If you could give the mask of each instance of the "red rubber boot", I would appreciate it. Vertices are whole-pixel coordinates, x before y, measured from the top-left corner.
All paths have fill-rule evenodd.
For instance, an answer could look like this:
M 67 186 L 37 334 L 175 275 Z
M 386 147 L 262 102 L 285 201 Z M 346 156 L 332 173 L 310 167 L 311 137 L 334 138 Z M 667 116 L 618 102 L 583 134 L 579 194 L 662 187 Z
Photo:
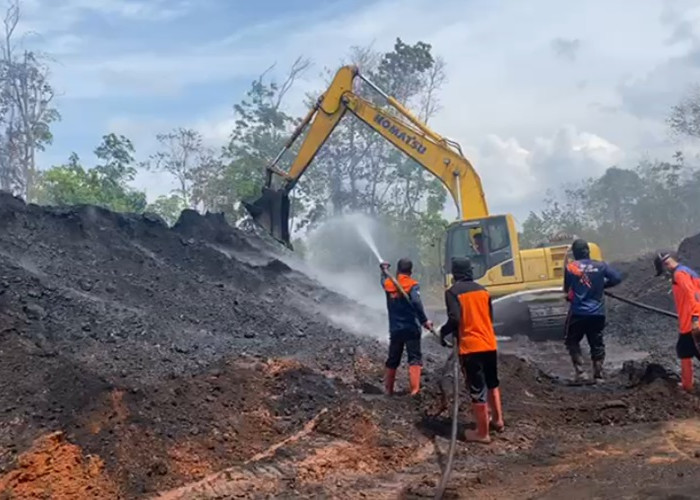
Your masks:
M 472 409 L 476 422 L 476 430 L 467 430 L 465 433 L 465 440 L 468 442 L 474 442 L 488 444 L 491 440 L 489 433 L 489 422 L 488 407 L 487 403 L 472 403 Z
M 410 365 L 409 368 L 410 393 L 413 396 L 418 394 L 420 390 L 420 383 L 422 367 L 418 365 Z
M 693 376 L 693 366 L 692 357 L 687 359 L 681 359 L 681 385 L 684 390 L 688 392 L 692 391 L 694 383 Z
M 394 388 L 397 369 L 391 369 L 387 368 L 385 371 L 385 391 L 387 395 L 394 395 Z
M 500 387 L 488 391 L 488 403 L 491 416 L 490 417 L 490 427 L 497 432 L 502 432 L 505 426 L 504 422 L 501 401 Z

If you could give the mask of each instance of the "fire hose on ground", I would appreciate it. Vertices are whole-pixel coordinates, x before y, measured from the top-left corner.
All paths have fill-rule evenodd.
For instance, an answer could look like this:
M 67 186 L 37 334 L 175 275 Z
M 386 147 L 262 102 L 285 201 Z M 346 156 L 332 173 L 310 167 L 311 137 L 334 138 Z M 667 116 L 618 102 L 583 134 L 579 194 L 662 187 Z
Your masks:
M 446 488 L 450 478 L 453 466 L 458 431 L 459 411 L 459 343 L 454 339 L 452 343 L 452 347 L 453 351 L 446 361 L 447 366 L 452 359 L 453 371 L 453 400 L 451 430 L 450 442 L 448 450 L 447 459 L 435 496 L 436 500 L 442 499 Z M 413 303 L 407 293 L 394 277 L 385 269 L 383 271 L 386 277 L 391 280 L 395 287 L 402 295 L 405 300 L 413 307 Z M 430 331 L 438 341 L 442 342 L 440 335 L 433 327 Z
M 648 305 L 625 297 L 623 297 L 609 291 L 605 291 L 605 295 L 624 303 L 647 311 L 652 312 L 669 317 L 674 318 L 679 318 L 677 314 L 667 310 Z
M 451 431 L 449 448 L 448 449 L 447 460 L 434 498 L 438 500 L 442 499 L 451 475 L 454 463 L 454 458 L 458 431 L 459 411 L 459 345 L 455 338 L 452 343 L 453 351 L 446 361 L 446 367 L 452 360 L 453 370 L 453 397 Z M 676 313 L 642 303 L 616 294 L 609 291 L 605 291 L 605 295 L 624 303 L 650 312 L 673 318 L 679 317 Z M 390 279 L 396 288 L 407 302 L 412 305 L 410 298 L 406 292 L 399 284 L 397 280 L 386 270 L 384 270 L 385 275 Z M 430 330 L 437 340 L 441 341 L 440 336 L 434 328 Z
M 434 498 L 438 500 L 442 499 L 451 475 L 456 447 L 459 415 L 459 402 L 458 398 L 459 386 L 459 349 L 458 342 L 453 341 L 453 351 L 447 360 L 446 365 L 452 360 L 453 366 L 454 387 L 453 392 L 452 420 L 450 441 L 447 460 Z M 652 306 L 606 291 L 605 294 L 614 299 L 635 307 L 651 312 L 673 318 L 679 317 L 676 313 Z M 431 332 L 439 338 L 439 336 L 434 330 Z

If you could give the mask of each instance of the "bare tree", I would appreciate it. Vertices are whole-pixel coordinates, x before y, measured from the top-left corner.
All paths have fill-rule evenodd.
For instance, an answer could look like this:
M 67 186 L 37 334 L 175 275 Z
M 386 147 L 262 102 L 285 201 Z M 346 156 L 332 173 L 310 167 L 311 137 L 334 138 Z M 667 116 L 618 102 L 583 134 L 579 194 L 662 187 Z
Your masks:
M 425 79 L 425 87 L 424 92 L 420 99 L 420 103 L 421 111 L 420 116 L 423 122 L 427 124 L 430 118 L 434 116 L 441 108 L 437 95 L 439 91 L 444 85 L 447 79 L 445 71 L 445 61 L 440 57 L 436 57 L 433 66 L 430 67 Z
M 160 151 L 152 155 L 146 165 L 148 169 L 167 172 L 174 176 L 179 184 L 178 193 L 189 207 L 192 201 L 191 183 L 196 170 L 200 165 L 203 156 L 206 155 L 201 134 L 193 129 L 178 128 L 168 133 L 155 136 L 161 147 Z
M 20 49 L 15 45 L 14 38 L 20 19 L 20 0 L 11 0 L 3 20 L 3 40 L 0 46 L 0 117 L 4 130 L 0 137 L 0 187 L 20 194 L 32 201 L 37 174 L 36 159 L 36 152 L 42 150 L 52 139 L 50 124 L 61 117 L 52 104 L 55 93 L 49 82 L 49 70 L 44 57 L 32 51 Z
M 294 62 L 291 67 L 284 82 L 279 87 L 275 102 L 275 109 L 278 109 L 287 93 L 293 86 L 296 80 L 306 72 L 311 67 L 312 63 L 310 59 L 299 56 Z
M 694 86 L 683 98 L 677 105 L 673 107 L 670 115 L 668 119 L 668 123 L 673 133 L 681 135 L 685 135 L 696 138 L 700 138 L 700 86 Z

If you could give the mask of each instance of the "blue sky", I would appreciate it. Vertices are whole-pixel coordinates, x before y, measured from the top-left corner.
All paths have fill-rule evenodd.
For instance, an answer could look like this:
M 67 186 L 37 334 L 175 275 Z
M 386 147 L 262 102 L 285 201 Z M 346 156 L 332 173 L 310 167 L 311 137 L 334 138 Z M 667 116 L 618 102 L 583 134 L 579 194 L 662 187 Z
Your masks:
M 629 167 L 646 155 L 664 157 L 679 146 L 669 138 L 664 121 L 669 109 L 693 83 L 700 82 L 700 13 L 695 0 L 588 0 L 583 2 L 500 0 L 258 0 L 23 0 L 23 31 L 40 34 L 26 37 L 26 43 L 49 52 L 56 61 L 52 66 L 53 82 L 60 95 L 56 102 L 64 120 L 54 126 L 55 143 L 40 158 L 43 167 L 63 161 L 72 150 L 87 158 L 104 133 L 123 133 L 132 139 L 141 158 L 154 150 L 155 135 L 181 125 L 199 129 L 212 146 L 223 144 L 231 127 L 233 103 L 240 99 L 251 81 L 275 62 L 273 77 L 279 77 L 300 54 L 313 59 L 314 65 L 288 96 L 288 111 L 302 114 L 304 93 L 322 90 L 321 70 L 338 66 L 352 45 L 372 45 L 379 50 L 389 50 L 397 35 L 409 42 L 426 41 L 446 60 L 448 81 L 440 93 L 442 108 L 431 124 L 438 132 L 459 141 L 481 175 L 492 211 L 513 211 L 521 218 L 538 206 L 545 190 L 565 181 L 598 174 L 613 163 Z M 141 175 L 136 183 L 152 198 L 169 190 L 173 182 L 161 174 Z

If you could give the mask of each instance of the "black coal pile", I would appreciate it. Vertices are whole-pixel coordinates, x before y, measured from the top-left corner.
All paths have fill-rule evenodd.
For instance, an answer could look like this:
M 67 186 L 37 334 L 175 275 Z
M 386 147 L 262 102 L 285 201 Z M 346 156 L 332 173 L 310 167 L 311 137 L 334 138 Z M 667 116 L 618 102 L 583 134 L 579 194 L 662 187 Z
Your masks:
M 667 366 L 675 365 L 675 346 L 678 329 L 676 320 L 643 310 L 609 299 L 609 324 L 608 331 L 613 335 L 626 341 L 630 341 L 647 351 L 660 362 Z M 626 280 L 612 291 L 615 293 L 652 306 L 675 312 L 673 297 L 671 293 L 671 283 L 667 277 L 656 277 L 653 265 L 653 253 L 629 261 L 612 263 L 613 266 L 624 274 Z M 700 269 L 700 234 L 684 239 L 679 246 L 678 253 L 680 261 L 691 268 Z
M 700 269 L 700 234 L 689 237 L 683 240 L 679 246 L 678 251 L 678 255 L 681 262 L 696 270 Z
M 172 230 L 154 216 L 117 214 L 92 206 L 51 208 L 29 205 L 7 194 L 0 194 L 0 420 L 0 449 L 20 448 L 40 431 L 69 427 L 81 411 L 114 389 L 126 387 L 132 392 L 207 370 L 227 356 L 278 357 L 293 355 L 310 367 L 329 367 L 329 359 L 337 371 L 352 370 L 352 359 L 366 352 L 378 352 L 378 342 L 350 335 L 328 320 L 326 314 L 341 306 L 348 314 L 367 315 L 364 309 L 296 271 L 269 252 L 266 244 L 227 225 L 222 216 L 186 211 Z M 0 469 L 12 457 L 0 455 Z M 340 351 L 346 363 L 337 362 Z

